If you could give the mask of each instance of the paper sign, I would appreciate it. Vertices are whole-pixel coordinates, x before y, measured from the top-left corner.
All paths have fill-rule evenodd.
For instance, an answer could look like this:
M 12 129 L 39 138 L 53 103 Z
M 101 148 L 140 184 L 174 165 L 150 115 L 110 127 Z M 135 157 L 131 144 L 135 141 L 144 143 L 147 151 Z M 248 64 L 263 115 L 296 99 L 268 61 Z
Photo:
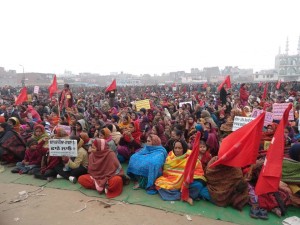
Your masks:
M 64 156 L 73 157 L 77 157 L 77 140 L 63 139 L 49 139 L 49 155 L 52 156 Z
M 177 90 L 177 87 L 172 87 L 172 90 L 175 91 Z
M 147 100 L 143 100 L 137 101 L 135 102 L 136 106 L 136 111 L 138 111 L 142 108 L 149 109 L 151 109 L 150 104 L 150 103 L 149 99 L 145 99 Z
M 271 141 L 264 141 L 264 150 L 268 150 L 271 143 Z
M 276 120 L 281 120 L 284 112 L 286 108 L 287 108 L 290 103 L 274 103 L 273 106 L 273 119 Z M 292 108 L 289 113 L 288 121 L 289 120 L 294 120 L 294 115 L 293 108 Z
M 250 117 L 245 117 L 235 116 L 234 119 L 232 130 L 233 131 L 235 131 L 245 125 L 252 121 L 252 120 L 256 118 Z
M 179 107 L 182 107 L 183 104 L 188 104 L 189 103 L 192 107 L 192 101 L 187 101 L 189 102 L 181 102 L 179 103 Z
M 264 126 L 266 126 L 272 123 L 273 121 L 273 113 L 269 112 L 266 112 L 264 122 Z M 253 110 L 251 117 L 255 118 L 259 116 L 263 111 L 264 110 L 254 109 Z
M 34 86 L 34 93 L 37 94 L 39 93 L 39 86 Z

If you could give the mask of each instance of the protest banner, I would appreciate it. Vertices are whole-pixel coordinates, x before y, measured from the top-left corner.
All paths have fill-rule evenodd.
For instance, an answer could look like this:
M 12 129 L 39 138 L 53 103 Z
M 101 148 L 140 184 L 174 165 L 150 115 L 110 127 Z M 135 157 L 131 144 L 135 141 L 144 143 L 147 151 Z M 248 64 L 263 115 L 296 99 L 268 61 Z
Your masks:
M 34 86 L 34 93 L 37 94 L 39 93 L 39 86 Z
M 274 103 L 273 106 L 273 120 L 281 120 L 284 112 L 286 108 L 287 108 L 290 103 Z M 288 120 L 294 120 L 294 113 L 293 108 L 291 111 L 290 109 Z
M 189 103 L 192 107 L 192 101 L 187 101 L 189 102 L 181 102 L 179 103 L 179 107 L 182 107 L 183 104 L 188 104 Z
M 273 113 L 271 112 L 266 112 L 265 116 L 264 125 L 265 126 L 266 126 L 272 123 L 273 121 Z M 252 113 L 251 117 L 255 118 L 259 116 L 262 112 L 263 114 L 263 110 L 261 110 L 254 108 L 252 112 Z
M 64 156 L 73 157 L 77 157 L 77 140 L 63 139 L 49 139 L 49 155 L 52 156 Z
M 249 117 L 245 117 L 235 116 L 234 119 L 232 130 L 233 131 L 235 131 L 245 125 L 250 122 L 254 119 L 256 118 Z
M 136 107 L 136 111 L 138 111 L 142 108 L 148 109 L 152 109 L 151 108 L 149 99 L 145 99 L 145 100 L 136 101 L 135 103 Z

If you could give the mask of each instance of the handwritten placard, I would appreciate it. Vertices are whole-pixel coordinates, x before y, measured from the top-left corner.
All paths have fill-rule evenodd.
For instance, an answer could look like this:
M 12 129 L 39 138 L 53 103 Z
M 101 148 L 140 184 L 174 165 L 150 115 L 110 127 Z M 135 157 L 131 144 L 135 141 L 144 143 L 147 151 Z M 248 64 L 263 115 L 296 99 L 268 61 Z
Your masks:
M 39 86 L 34 86 L 34 93 L 37 94 L 39 93 Z
M 135 102 L 136 106 L 136 111 L 138 111 L 142 108 L 149 109 L 151 109 L 150 103 L 149 99 L 146 99 L 144 100 L 137 101 Z
M 63 139 L 50 139 L 49 142 L 49 152 L 50 156 L 64 156 L 73 157 L 77 157 L 77 140 Z
M 273 113 L 271 112 L 266 112 L 264 122 L 264 126 L 266 126 L 272 123 L 273 121 Z M 263 111 L 264 110 L 260 110 L 255 108 L 256 109 L 253 109 L 251 117 L 255 118 L 259 116 Z
M 235 116 L 234 119 L 232 130 L 233 131 L 235 131 L 245 125 L 252 121 L 255 118 L 249 117 L 245 117 Z
M 281 120 L 284 112 L 286 108 L 287 108 L 290 103 L 274 103 L 273 106 L 273 119 L 276 120 Z M 294 120 L 294 116 L 293 109 L 291 109 L 289 113 L 288 121 L 289 120 Z

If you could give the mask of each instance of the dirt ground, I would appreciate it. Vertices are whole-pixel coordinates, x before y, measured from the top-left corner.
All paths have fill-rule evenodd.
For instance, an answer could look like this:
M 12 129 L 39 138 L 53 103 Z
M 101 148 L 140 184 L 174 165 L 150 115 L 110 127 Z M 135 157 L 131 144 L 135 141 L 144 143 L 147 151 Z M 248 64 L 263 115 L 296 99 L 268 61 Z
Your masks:
M 142 206 L 128 204 L 121 202 L 99 198 L 93 198 L 86 196 L 80 192 L 61 190 L 46 188 L 37 192 L 38 187 L 26 185 L 12 184 L 4 184 L 0 183 L 0 225 L 15 225 L 19 224 L 32 225 L 83 225 L 132 225 L 150 225 L 154 224 L 171 225 L 191 224 L 204 225 L 232 225 L 232 223 L 209 219 L 198 216 L 191 216 L 192 221 L 187 219 L 186 215 L 180 215 L 160 210 Z M 34 191 L 25 201 L 13 203 L 10 203 L 11 200 L 16 200 L 20 191 L 25 191 L 29 192 Z M 80 212 L 74 212 L 84 208 L 86 202 L 92 199 L 96 199 L 113 205 L 108 205 L 101 202 L 89 202 L 86 209 Z

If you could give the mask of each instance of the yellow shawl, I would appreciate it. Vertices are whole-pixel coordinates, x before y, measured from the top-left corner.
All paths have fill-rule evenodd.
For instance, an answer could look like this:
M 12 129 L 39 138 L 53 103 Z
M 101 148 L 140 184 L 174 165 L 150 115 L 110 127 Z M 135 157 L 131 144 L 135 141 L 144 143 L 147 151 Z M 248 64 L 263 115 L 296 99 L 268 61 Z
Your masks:
M 185 167 L 189 157 L 192 151 L 188 150 L 186 153 L 181 156 L 176 157 L 172 150 L 170 153 L 169 153 L 164 165 L 163 170 L 163 175 L 156 180 L 155 184 L 157 188 L 161 188 L 169 190 L 180 190 L 183 182 L 184 178 L 183 176 Z M 201 163 L 198 159 L 197 161 L 194 173 L 194 179 L 201 179 L 205 181 L 206 181 L 202 167 Z

